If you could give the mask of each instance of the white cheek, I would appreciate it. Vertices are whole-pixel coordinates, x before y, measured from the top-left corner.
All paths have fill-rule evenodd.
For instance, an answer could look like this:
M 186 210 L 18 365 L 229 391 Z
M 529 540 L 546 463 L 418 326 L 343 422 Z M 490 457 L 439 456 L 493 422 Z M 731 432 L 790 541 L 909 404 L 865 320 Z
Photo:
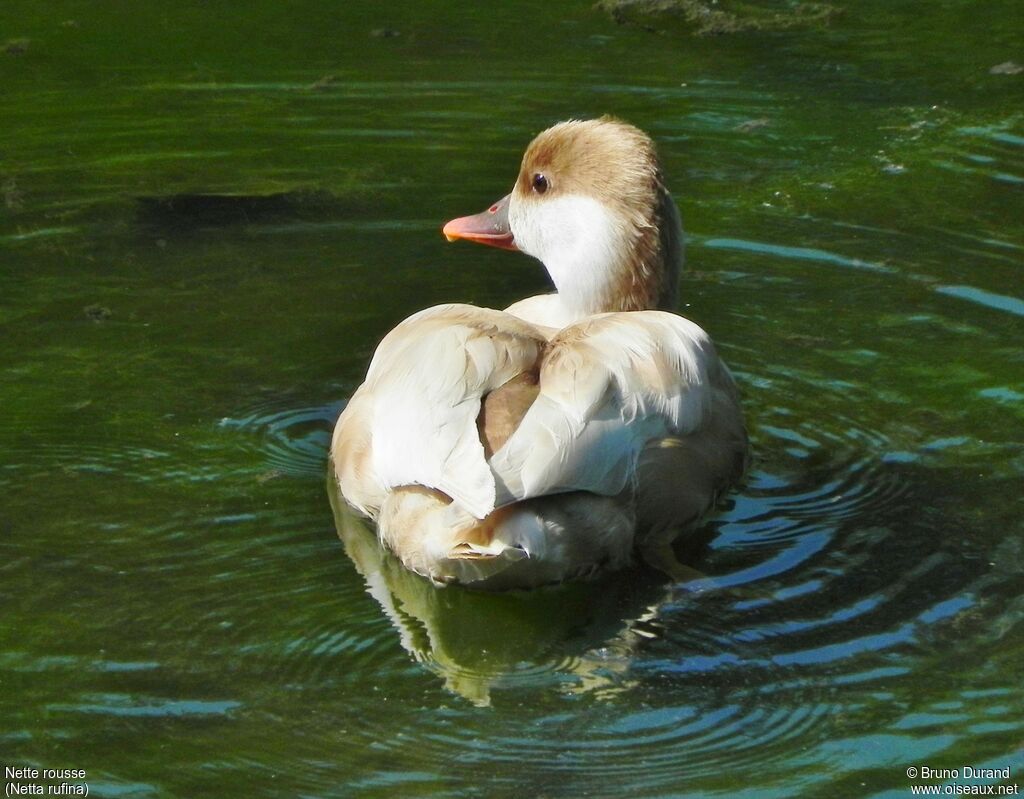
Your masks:
M 582 195 L 569 195 L 550 199 L 540 198 L 523 200 L 513 195 L 509 211 L 510 226 L 520 249 L 542 261 L 563 298 L 575 304 L 589 304 L 609 275 L 617 259 L 615 247 L 617 225 L 611 215 L 600 202 Z

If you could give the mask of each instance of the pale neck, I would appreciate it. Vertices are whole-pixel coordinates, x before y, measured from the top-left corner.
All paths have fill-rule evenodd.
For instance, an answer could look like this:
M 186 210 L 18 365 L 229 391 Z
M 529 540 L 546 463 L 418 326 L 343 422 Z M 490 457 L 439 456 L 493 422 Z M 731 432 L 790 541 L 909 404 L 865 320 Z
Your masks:
M 658 204 L 650 213 L 627 219 L 602 209 L 604 217 L 600 224 L 589 224 L 586 234 L 575 240 L 584 242 L 583 246 L 556 248 L 546 256 L 545 265 L 557 289 L 557 316 L 573 322 L 595 313 L 652 309 L 676 310 L 677 288 L 683 253 L 682 231 L 677 208 L 667 191 L 660 189 Z M 589 208 L 587 216 L 597 213 Z

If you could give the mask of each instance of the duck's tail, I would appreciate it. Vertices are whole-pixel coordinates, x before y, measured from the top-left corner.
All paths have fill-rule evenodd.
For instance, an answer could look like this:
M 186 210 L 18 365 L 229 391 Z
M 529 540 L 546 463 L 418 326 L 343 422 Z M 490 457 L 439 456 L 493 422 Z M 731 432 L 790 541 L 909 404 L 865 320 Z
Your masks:
M 502 533 L 510 511 L 502 508 L 480 521 L 465 513 L 453 525 L 450 510 L 453 501 L 442 492 L 420 486 L 406 486 L 392 490 L 383 504 L 377 522 L 381 541 L 395 552 L 407 568 L 429 578 L 437 584 L 474 583 L 490 579 L 517 561 L 529 557 L 527 549 Z
M 595 569 L 595 565 L 621 566 L 629 559 L 633 542 L 633 517 L 617 499 L 578 492 L 534 499 L 500 508 L 479 521 L 466 513 L 453 513 L 452 500 L 439 491 L 417 486 L 405 486 L 390 492 L 377 520 L 380 539 L 397 554 L 407 567 L 439 584 L 461 583 L 491 589 L 544 585 L 579 576 Z

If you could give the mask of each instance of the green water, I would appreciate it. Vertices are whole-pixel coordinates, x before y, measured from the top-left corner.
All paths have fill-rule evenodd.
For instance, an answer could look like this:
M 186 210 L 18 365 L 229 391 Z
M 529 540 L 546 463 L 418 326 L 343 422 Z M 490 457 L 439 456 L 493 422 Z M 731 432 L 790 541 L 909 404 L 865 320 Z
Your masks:
M 838 0 L 828 21 L 698 37 L 684 19 L 627 14 L 621 24 L 589 3 L 102 3 L 4 1 L 0 18 L 0 766 L 84 770 L 92 797 L 679 796 L 909 796 L 908 768 L 1011 767 L 1010 783 L 1024 783 L 1024 280 L 1024 71 L 1024 21 L 1018 0 Z M 741 385 L 756 455 L 749 477 L 687 553 L 717 586 L 696 596 L 643 570 L 527 596 L 436 590 L 402 572 L 348 516 L 332 513 L 324 477 L 329 430 L 381 336 L 409 312 L 447 300 L 501 307 L 547 286 L 539 266 L 520 255 L 444 243 L 438 228 L 448 218 L 478 211 L 510 189 L 524 144 L 555 120 L 611 112 L 655 136 L 689 235 L 681 311 L 710 331 Z M 720 4 L 744 14 L 788 14 L 788 2 Z M 231 195 L 212 207 L 194 195 Z

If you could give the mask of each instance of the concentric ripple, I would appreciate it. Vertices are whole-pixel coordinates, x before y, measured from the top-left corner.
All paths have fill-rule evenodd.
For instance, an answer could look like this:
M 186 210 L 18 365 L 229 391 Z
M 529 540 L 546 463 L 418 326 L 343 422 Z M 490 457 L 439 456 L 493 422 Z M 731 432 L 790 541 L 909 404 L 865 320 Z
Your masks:
M 315 478 L 323 477 L 325 460 L 333 425 L 344 406 L 340 403 L 310 407 L 282 407 L 285 403 L 279 400 L 265 403 L 245 410 L 239 415 L 222 419 L 219 424 L 222 429 L 253 434 L 253 447 L 264 454 L 269 469 L 289 476 Z

